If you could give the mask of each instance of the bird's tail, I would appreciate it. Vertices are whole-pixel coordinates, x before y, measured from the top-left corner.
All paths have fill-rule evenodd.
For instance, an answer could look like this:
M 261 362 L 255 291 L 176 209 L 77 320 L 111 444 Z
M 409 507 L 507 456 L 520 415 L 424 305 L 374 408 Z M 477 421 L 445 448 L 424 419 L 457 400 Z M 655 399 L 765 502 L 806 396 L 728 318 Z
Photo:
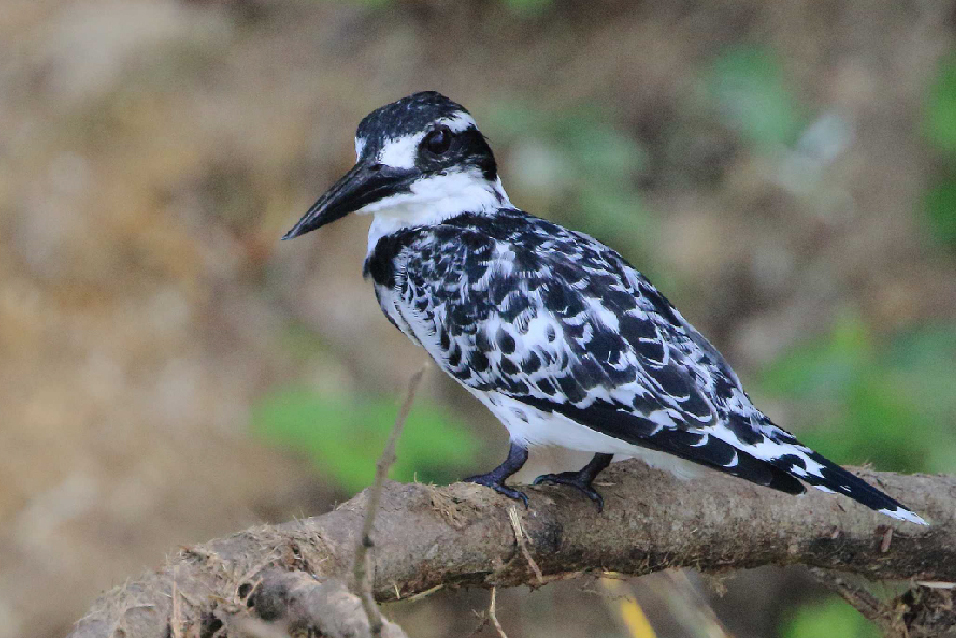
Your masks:
M 868 507 L 890 517 L 923 525 L 929 525 L 924 519 L 889 496 L 852 473 L 815 452 L 808 451 L 797 455 L 789 455 L 775 459 L 768 459 L 768 463 L 775 466 L 791 475 L 799 478 L 819 490 L 826 492 L 843 494 Z

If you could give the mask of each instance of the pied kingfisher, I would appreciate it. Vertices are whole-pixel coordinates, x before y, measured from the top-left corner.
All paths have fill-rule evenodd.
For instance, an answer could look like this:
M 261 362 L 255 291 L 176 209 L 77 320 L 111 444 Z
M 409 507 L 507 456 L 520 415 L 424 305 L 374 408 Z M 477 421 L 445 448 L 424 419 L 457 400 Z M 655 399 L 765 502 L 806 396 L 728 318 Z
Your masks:
M 355 137 L 356 165 L 321 197 L 283 238 L 294 238 L 353 213 L 373 214 L 364 268 L 387 318 L 434 359 L 439 367 L 475 396 L 509 429 L 509 457 L 491 472 L 467 479 L 527 503 L 527 495 L 503 483 L 526 463 L 529 445 L 555 445 L 596 454 L 581 471 L 544 475 L 535 480 L 572 485 L 603 507 L 603 500 L 590 484 L 616 454 L 659 460 L 669 454 L 793 495 L 806 491 L 801 481 L 826 492 L 838 492 L 893 518 L 922 524 L 926 521 L 888 496 L 799 442 L 757 409 L 720 353 L 642 275 L 613 250 L 589 236 L 533 216 L 513 206 L 500 181 L 493 153 L 468 110 L 437 92 L 419 92 L 372 111 L 359 125 Z

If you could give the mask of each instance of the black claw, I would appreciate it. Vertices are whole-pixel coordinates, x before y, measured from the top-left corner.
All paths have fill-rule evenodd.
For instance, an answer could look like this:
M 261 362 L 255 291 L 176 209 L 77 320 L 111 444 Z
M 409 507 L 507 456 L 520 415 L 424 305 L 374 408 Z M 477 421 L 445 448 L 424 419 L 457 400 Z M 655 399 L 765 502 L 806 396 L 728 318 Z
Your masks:
M 573 487 L 584 494 L 597 505 L 599 513 L 603 511 L 604 500 L 602 496 L 592 488 L 592 483 L 598 474 L 610 464 L 613 454 L 597 453 L 587 465 L 577 472 L 567 472 L 556 474 L 546 474 L 538 477 L 533 481 L 534 485 L 544 482 L 567 485 Z
M 527 460 L 528 454 L 526 447 L 512 441 L 509 450 L 508 458 L 492 471 L 482 475 L 478 475 L 463 479 L 463 481 L 476 483 L 493 489 L 497 492 L 516 500 L 521 500 L 526 508 L 528 507 L 528 499 L 524 493 L 504 485 L 504 481 L 519 470 Z
M 498 480 L 492 473 L 482 475 L 477 475 L 463 479 L 464 482 L 473 482 L 492 489 L 501 494 L 513 499 L 522 501 L 525 507 L 528 508 L 528 499 L 526 494 L 521 491 L 508 487 Z
M 539 476 L 533 481 L 533 485 L 537 485 L 543 482 L 565 485 L 572 487 L 581 492 L 596 504 L 599 512 L 603 512 L 604 501 L 602 496 L 595 490 L 591 487 L 590 482 L 582 478 L 581 474 L 577 472 L 565 472 L 557 474 L 547 474 Z

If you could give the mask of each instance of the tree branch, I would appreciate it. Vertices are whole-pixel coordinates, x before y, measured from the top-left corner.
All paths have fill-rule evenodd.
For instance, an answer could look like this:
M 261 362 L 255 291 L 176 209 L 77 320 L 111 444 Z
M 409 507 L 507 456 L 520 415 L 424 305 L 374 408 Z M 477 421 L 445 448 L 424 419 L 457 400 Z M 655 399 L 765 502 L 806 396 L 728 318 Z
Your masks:
M 544 582 L 596 571 L 613 571 L 636 576 L 684 565 L 711 572 L 760 566 L 799 564 L 854 573 L 873 579 L 914 579 L 956 582 L 956 477 L 880 474 L 861 469 L 859 473 L 931 521 L 931 527 L 896 522 L 845 499 L 813 490 L 797 498 L 713 472 L 688 482 L 635 461 L 613 464 L 601 477 L 606 506 L 599 515 L 590 501 L 563 487 L 527 487 L 531 508 L 519 512 L 525 552 L 516 538 L 508 499 L 474 484 L 459 483 L 446 487 L 386 482 L 373 532 L 376 540 L 376 567 L 371 590 L 379 602 L 403 599 L 442 585 L 497 587 L 538 584 L 537 566 Z M 308 573 L 319 579 L 346 579 L 351 572 L 354 549 L 359 541 L 368 497 L 365 491 L 329 513 L 309 519 L 258 527 L 182 551 L 163 569 L 104 594 L 71 635 L 75 638 L 106 637 L 121 629 L 126 638 L 167 638 L 175 609 L 177 631 L 196 628 L 201 636 L 211 635 L 222 625 L 215 612 L 228 605 L 257 607 L 254 592 L 270 569 Z M 886 543 L 888 525 L 895 531 Z

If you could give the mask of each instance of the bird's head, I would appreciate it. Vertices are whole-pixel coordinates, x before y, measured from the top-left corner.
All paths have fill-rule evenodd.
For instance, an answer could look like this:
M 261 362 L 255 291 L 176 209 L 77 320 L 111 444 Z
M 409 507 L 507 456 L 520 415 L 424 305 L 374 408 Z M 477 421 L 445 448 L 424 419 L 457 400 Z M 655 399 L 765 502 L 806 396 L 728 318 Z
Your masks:
M 356 162 L 352 169 L 327 190 L 283 238 L 290 239 L 319 228 L 351 213 L 372 214 L 398 227 L 431 223 L 465 212 L 478 213 L 511 205 L 498 179 L 493 153 L 467 110 L 443 95 L 432 91 L 416 93 L 377 109 L 364 118 L 358 127 L 355 138 Z

